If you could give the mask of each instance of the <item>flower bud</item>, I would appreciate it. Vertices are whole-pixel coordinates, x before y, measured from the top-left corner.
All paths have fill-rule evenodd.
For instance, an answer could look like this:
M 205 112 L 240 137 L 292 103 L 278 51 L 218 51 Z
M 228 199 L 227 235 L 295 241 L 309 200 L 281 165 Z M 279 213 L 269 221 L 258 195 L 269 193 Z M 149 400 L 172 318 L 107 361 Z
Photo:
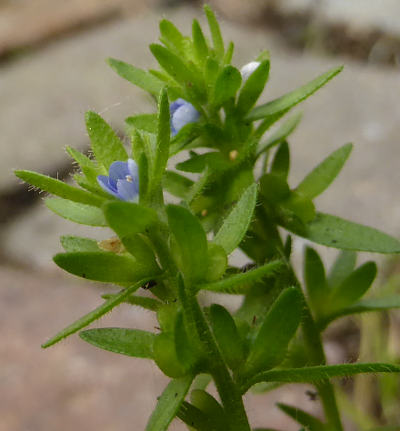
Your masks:
M 200 115 L 198 111 L 194 107 L 192 104 L 183 99 L 180 98 L 170 104 L 171 129 L 171 133 L 173 137 L 187 124 L 195 122 L 199 119 Z
M 249 77 L 258 67 L 261 63 L 257 61 L 252 61 L 243 66 L 240 70 L 240 74 L 241 72 L 243 82 L 245 82 Z

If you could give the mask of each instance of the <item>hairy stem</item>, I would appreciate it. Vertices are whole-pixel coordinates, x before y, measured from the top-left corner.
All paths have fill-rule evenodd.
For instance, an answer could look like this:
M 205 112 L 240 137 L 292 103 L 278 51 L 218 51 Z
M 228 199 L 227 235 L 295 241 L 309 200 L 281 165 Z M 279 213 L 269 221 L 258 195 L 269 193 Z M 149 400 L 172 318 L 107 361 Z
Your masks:
M 229 421 L 229 431 L 250 431 L 250 428 L 239 387 L 235 384 L 218 348 L 218 347 L 195 296 L 194 292 L 186 290 L 181 279 L 178 288 L 180 298 L 189 324 L 195 328 L 199 340 L 207 354 L 208 365 L 210 373 L 213 378 Z

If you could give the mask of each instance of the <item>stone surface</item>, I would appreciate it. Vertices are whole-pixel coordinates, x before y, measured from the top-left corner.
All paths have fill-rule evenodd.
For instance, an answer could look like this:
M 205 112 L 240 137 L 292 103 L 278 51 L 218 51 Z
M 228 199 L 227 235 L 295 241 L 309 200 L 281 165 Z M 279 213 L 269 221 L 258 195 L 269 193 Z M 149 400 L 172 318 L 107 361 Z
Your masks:
M 112 2 L 105 0 L 87 0 L 83 2 L 79 0 L 21 0 L 16 2 L 10 1 L 0 2 L 0 56 L 14 52 L 19 49 L 26 49 L 63 34 L 97 22 L 121 15 L 128 5 L 126 0 L 116 0 Z M 129 11 L 143 9 L 146 3 L 135 1 L 129 1 Z
M 152 361 L 132 358 L 103 351 L 85 343 L 75 335 L 44 351 L 39 347 L 47 338 L 100 304 L 99 292 L 107 291 L 106 286 L 101 288 L 58 274 L 44 276 L 36 272 L 26 272 L 0 267 L 0 302 L 2 306 L 0 317 L 0 382 L 1 392 L 0 415 L 0 431 L 95 430 L 107 431 L 144 430 L 148 418 L 167 381 Z M 303 385 L 294 386 L 288 385 L 271 394 L 247 396 L 245 400 L 253 426 L 270 426 L 292 431 L 297 431 L 298 426 L 282 415 L 273 404 L 278 401 L 294 404 L 317 414 L 319 410 L 319 403 L 310 401 L 305 392 L 309 388 Z M 151 313 L 140 309 L 123 305 L 101 319 L 94 327 L 126 327 L 155 331 L 156 322 Z M 188 429 L 176 420 L 169 429 L 173 431 L 181 431 Z
M 245 2 L 238 0 L 212 0 L 209 2 L 223 14 L 232 18 L 244 20 L 248 19 L 253 20 L 260 20 L 265 12 L 276 12 L 280 14 L 316 17 L 320 20 L 322 24 L 346 25 L 355 31 L 363 31 L 378 30 L 385 34 L 395 34 L 400 35 L 400 20 L 398 19 L 400 12 L 400 3 L 396 0 L 383 0 L 379 1 L 373 0 L 261 0 L 250 0 Z
M 309 9 L 321 19 L 331 23 L 344 23 L 356 30 L 377 29 L 387 32 L 400 35 L 400 23 L 399 19 L 400 9 L 400 3 L 396 0 L 382 0 L 378 2 L 375 0 L 279 0 L 277 3 L 278 7 L 287 12 L 303 12 Z

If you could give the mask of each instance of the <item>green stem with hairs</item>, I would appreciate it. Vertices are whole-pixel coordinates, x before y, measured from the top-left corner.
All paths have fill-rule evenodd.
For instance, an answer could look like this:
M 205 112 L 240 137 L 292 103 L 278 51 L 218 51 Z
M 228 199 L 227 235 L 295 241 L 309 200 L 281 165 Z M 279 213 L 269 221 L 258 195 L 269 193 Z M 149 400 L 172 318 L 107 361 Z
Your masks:
M 207 356 L 207 363 L 209 371 L 213 378 L 224 408 L 227 413 L 227 419 L 229 422 L 229 431 L 251 431 L 242 399 L 239 386 L 234 382 L 230 373 L 225 363 L 203 313 L 197 301 L 194 291 L 185 287 L 182 278 L 178 282 L 178 293 L 183 306 L 184 314 L 188 324 L 195 329 L 198 338 Z

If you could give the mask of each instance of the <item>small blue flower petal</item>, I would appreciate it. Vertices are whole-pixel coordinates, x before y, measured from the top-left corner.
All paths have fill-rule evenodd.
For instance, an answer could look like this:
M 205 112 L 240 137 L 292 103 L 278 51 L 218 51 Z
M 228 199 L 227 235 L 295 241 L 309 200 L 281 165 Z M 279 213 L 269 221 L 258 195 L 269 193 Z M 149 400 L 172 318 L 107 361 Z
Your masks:
M 171 133 L 173 137 L 186 125 L 190 123 L 196 122 L 200 116 L 199 112 L 195 109 L 193 105 L 183 99 L 178 99 L 170 105 L 171 125 Z
M 118 198 L 119 198 L 119 196 L 116 187 L 115 188 L 110 185 L 109 178 L 108 176 L 100 175 L 97 178 L 98 183 L 104 191 L 113 195 Z
M 134 160 L 132 159 L 128 159 L 128 166 L 129 174 L 133 177 L 131 178 L 136 178 L 138 183 L 139 174 L 138 171 L 138 166 Z
M 113 187 L 116 187 L 118 178 L 119 179 L 124 179 L 127 175 L 131 175 L 130 174 L 127 162 L 117 161 L 112 163 L 109 169 L 109 173 L 110 183 Z
M 178 98 L 178 99 L 171 103 L 170 106 L 170 116 L 172 117 L 177 109 L 186 103 L 189 103 L 182 99 L 183 98 Z
M 139 195 L 139 184 L 138 167 L 134 160 L 128 158 L 127 162 L 118 161 L 111 164 L 109 171 L 109 176 L 99 175 L 97 180 L 102 189 L 119 199 L 132 202 L 137 202 Z
M 137 202 L 138 200 L 138 184 L 125 180 L 118 180 L 117 183 L 118 194 L 122 200 L 128 201 L 131 202 Z

